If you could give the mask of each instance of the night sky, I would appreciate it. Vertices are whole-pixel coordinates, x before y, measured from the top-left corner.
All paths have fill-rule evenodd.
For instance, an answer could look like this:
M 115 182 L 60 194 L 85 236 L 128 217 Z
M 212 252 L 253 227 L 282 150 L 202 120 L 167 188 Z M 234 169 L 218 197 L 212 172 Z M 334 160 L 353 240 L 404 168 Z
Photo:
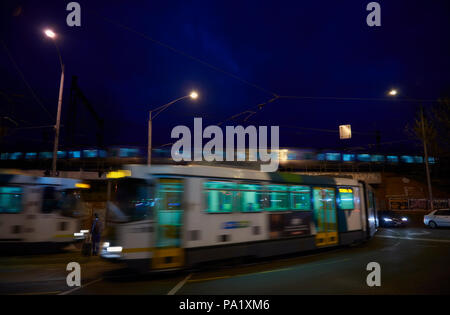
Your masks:
M 433 99 L 448 95 L 450 88 L 449 1 L 381 1 L 381 27 L 368 27 L 366 21 L 368 0 L 330 1 L 81 1 L 81 27 L 66 26 L 66 5 L 71 1 L 2 1 L 0 60 L 0 115 L 11 118 L 19 128 L 3 139 L 4 144 L 52 148 L 52 135 L 46 140 L 44 129 L 22 129 L 54 124 L 60 76 L 59 62 L 55 47 L 42 31 L 48 26 L 60 35 L 57 40 L 66 68 L 62 123 L 67 124 L 71 77 L 76 74 L 83 92 L 105 121 L 105 145 L 132 145 L 145 147 L 147 139 L 147 112 L 195 89 L 201 94 L 197 101 L 184 100 L 172 106 L 154 121 L 154 147 L 171 142 L 170 130 L 177 125 L 193 125 L 193 117 L 203 117 L 204 125 L 219 123 L 231 116 L 272 99 L 272 94 L 308 97 L 365 98 L 385 98 L 388 89 L 397 88 L 400 92 L 398 98 Z M 374 130 L 381 130 L 381 142 L 394 142 L 383 146 L 384 150 L 411 149 L 414 145 L 403 130 L 412 119 L 417 104 L 395 101 L 319 99 L 279 99 L 265 106 L 248 120 L 247 125 L 280 125 L 280 142 L 281 146 L 323 148 L 364 147 L 375 142 Z M 83 118 L 78 125 L 77 136 L 80 145 L 95 146 L 95 123 L 84 108 Z M 352 124 L 354 139 L 341 141 L 337 132 L 339 124 Z M 64 126 L 61 142 L 65 145 Z M 238 120 L 229 124 L 243 123 Z

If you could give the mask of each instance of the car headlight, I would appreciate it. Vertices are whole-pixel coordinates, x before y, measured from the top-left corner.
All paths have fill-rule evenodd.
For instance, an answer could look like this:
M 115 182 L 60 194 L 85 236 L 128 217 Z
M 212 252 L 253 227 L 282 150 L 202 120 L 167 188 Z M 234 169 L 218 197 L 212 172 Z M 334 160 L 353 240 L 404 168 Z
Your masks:
M 102 246 L 104 248 L 108 248 L 110 245 L 110 243 L 108 242 L 104 242 Z
M 390 218 L 384 218 L 384 221 L 386 222 L 390 222 L 393 220 Z
M 409 220 L 405 217 L 401 217 L 403 218 L 401 219 L 404 223 L 405 222 Z
M 113 247 L 107 247 L 107 252 L 114 253 L 118 253 L 122 252 L 122 247 L 120 246 L 117 246 Z

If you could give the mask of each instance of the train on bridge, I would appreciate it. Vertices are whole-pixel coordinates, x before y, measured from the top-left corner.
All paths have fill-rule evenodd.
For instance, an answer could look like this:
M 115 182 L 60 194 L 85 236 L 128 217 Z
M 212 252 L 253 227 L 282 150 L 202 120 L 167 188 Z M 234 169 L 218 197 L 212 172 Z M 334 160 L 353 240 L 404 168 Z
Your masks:
M 329 150 L 299 149 L 297 148 L 285 148 L 277 150 L 281 166 L 289 167 L 315 165 L 320 164 L 363 165 L 410 166 L 424 163 L 424 156 L 416 155 L 409 155 L 357 153 L 341 152 Z M 146 151 L 136 147 L 113 147 L 106 149 L 79 149 L 58 151 L 57 156 L 58 162 L 62 169 L 80 168 L 92 169 L 118 165 L 141 163 L 145 163 L 146 159 Z M 0 153 L 0 167 L 8 168 L 12 167 L 45 169 L 51 165 L 52 156 L 52 152 L 45 151 L 39 152 L 35 151 L 29 152 L 15 151 L 17 152 L 4 152 Z M 152 162 L 158 164 L 166 164 L 171 163 L 171 153 L 170 149 L 154 149 L 152 152 Z M 439 163 L 435 157 L 429 157 L 429 164 Z

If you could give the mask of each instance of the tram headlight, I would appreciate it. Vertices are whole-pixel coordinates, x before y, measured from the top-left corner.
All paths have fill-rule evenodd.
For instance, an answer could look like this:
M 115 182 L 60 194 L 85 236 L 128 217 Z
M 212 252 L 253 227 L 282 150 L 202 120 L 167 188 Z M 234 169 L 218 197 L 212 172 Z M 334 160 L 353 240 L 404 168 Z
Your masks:
M 110 253 L 118 253 L 122 252 L 122 247 L 120 246 L 116 246 L 112 247 L 107 247 L 107 252 Z

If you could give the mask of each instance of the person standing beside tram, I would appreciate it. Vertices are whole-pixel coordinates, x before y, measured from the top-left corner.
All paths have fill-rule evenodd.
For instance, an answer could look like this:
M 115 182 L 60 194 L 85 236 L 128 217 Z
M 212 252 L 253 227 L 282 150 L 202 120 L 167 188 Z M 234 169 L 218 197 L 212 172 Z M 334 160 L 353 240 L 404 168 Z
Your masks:
M 97 213 L 95 213 L 94 216 L 96 218 L 94 218 L 91 230 L 92 253 L 94 256 L 98 255 L 100 239 L 101 239 L 102 226 Z

